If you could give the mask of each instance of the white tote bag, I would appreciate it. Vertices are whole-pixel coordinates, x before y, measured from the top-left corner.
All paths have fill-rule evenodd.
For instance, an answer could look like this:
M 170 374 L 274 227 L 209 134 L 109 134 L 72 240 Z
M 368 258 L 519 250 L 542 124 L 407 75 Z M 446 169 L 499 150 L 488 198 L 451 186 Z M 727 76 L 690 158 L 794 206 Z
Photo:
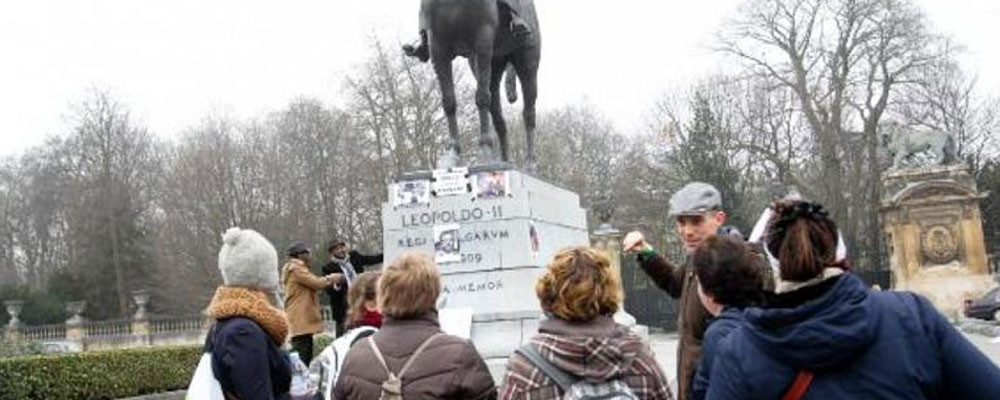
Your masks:
M 212 360 L 212 356 L 211 352 L 206 352 L 202 356 L 193 376 L 184 400 L 225 400 L 225 398 L 220 384 L 214 375 L 211 364 Z

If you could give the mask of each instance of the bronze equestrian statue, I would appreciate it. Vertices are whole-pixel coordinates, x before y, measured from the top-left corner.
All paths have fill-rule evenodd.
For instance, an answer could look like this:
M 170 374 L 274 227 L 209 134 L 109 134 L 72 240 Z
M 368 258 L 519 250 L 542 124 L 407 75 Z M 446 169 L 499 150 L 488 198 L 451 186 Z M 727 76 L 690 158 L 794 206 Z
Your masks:
M 420 43 L 416 46 L 407 45 L 402 48 L 406 54 L 432 63 L 441 89 L 443 109 L 447 118 L 450 138 L 448 146 L 448 159 L 445 164 L 450 166 L 458 163 L 462 153 L 458 138 L 457 109 L 451 61 L 459 55 L 467 58 L 477 84 L 475 99 L 480 121 L 480 153 L 490 158 L 495 157 L 494 141 L 490 131 L 491 118 L 499 140 L 501 160 L 510 161 L 506 124 L 503 117 L 499 89 L 505 71 L 509 71 L 507 79 L 508 99 L 512 102 L 516 100 L 516 87 L 512 73 L 520 80 L 524 104 L 523 115 L 527 140 L 527 169 L 532 172 L 536 165 L 534 153 L 535 103 L 537 96 L 537 73 L 540 57 L 541 41 L 538 21 L 532 0 L 422 0 L 420 12 Z

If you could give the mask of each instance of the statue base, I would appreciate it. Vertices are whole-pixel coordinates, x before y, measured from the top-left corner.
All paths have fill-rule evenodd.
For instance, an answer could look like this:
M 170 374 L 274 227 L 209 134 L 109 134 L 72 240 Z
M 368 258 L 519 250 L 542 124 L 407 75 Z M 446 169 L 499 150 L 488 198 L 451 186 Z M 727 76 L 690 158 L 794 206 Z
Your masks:
M 390 189 L 390 201 L 383 206 L 383 250 L 388 261 L 406 251 L 421 251 L 434 255 L 442 274 L 442 294 L 438 304 L 443 316 L 452 310 L 472 317 L 465 329 L 497 381 L 501 378 L 509 355 L 536 333 L 542 314 L 534 291 L 535 283 L 547 263 L 558 250 L 571 246 L 585 246 L 590 244 L 585 212 L 579 205 L 579 195 L 502 165 L 476 167 L 451 172 L 466 175 L 460 179 L 426 171 L 405 174 Z M 424 189 L 436 193 L 425 197 Z
M 895 170 L 885 173 L 883 180 L 885 194 L 881 206 L 884 232 L 889 249 L 894 288 L 913 291 L 928 297 L 941 312 L 950 317 L 957 318 L 963 307 L 964 300 L 980 296 L 994 284 L 989 274 L 979 203 L 988 194 L 977 191 L 975 180 L 964 165 L 947 165 Z

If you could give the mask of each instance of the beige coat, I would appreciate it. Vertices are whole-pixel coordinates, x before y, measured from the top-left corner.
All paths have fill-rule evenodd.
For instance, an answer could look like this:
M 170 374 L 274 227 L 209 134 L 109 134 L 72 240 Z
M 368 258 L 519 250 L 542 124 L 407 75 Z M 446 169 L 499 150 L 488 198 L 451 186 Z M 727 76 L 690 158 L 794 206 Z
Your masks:
M 318 293 L 328 286 L 327 280 L 312 274 L 304 262 L 293 257 L 282 268 L 282 281 L 285 293 L 285 311 L 287 315 L 290 327 L 290 336 L 295 336 L 320 333 L 323 329 L 323 322 L 321 314 Z

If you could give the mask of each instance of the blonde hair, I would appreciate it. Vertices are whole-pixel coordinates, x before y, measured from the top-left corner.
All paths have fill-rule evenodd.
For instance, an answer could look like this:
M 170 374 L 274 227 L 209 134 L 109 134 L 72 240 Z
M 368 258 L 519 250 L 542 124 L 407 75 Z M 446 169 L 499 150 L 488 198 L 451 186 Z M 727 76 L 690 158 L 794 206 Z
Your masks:
M 418 316 L 435 309 L 437 299 L 441 290 L 440 274 L 437 266 L 429 254 L 417 252 L 405 252 L 384 267 L 378 282 L 377 299 L 383 316 L 404 319 Z
M 377 271 L 361 273 L 349 288 L 347 296 L 348 308 L 346 327 L 349 329 L 357 326 L 363 314 L 364 303 L 367 301 L 373 301 L 377 299 L 376 291 L 378 279 L 381 274 Z
M 622 299 L 622 290 L 620 280 L 611 268 L 609 257 L 602 251 L 583 246 L 560 250 L 553 258 L 543 274 L 538 280 L 535 289 L 543 310 L 560 319 L 575 322 L 586 322 L 603 315 L 612 315 L 619 309 Z

